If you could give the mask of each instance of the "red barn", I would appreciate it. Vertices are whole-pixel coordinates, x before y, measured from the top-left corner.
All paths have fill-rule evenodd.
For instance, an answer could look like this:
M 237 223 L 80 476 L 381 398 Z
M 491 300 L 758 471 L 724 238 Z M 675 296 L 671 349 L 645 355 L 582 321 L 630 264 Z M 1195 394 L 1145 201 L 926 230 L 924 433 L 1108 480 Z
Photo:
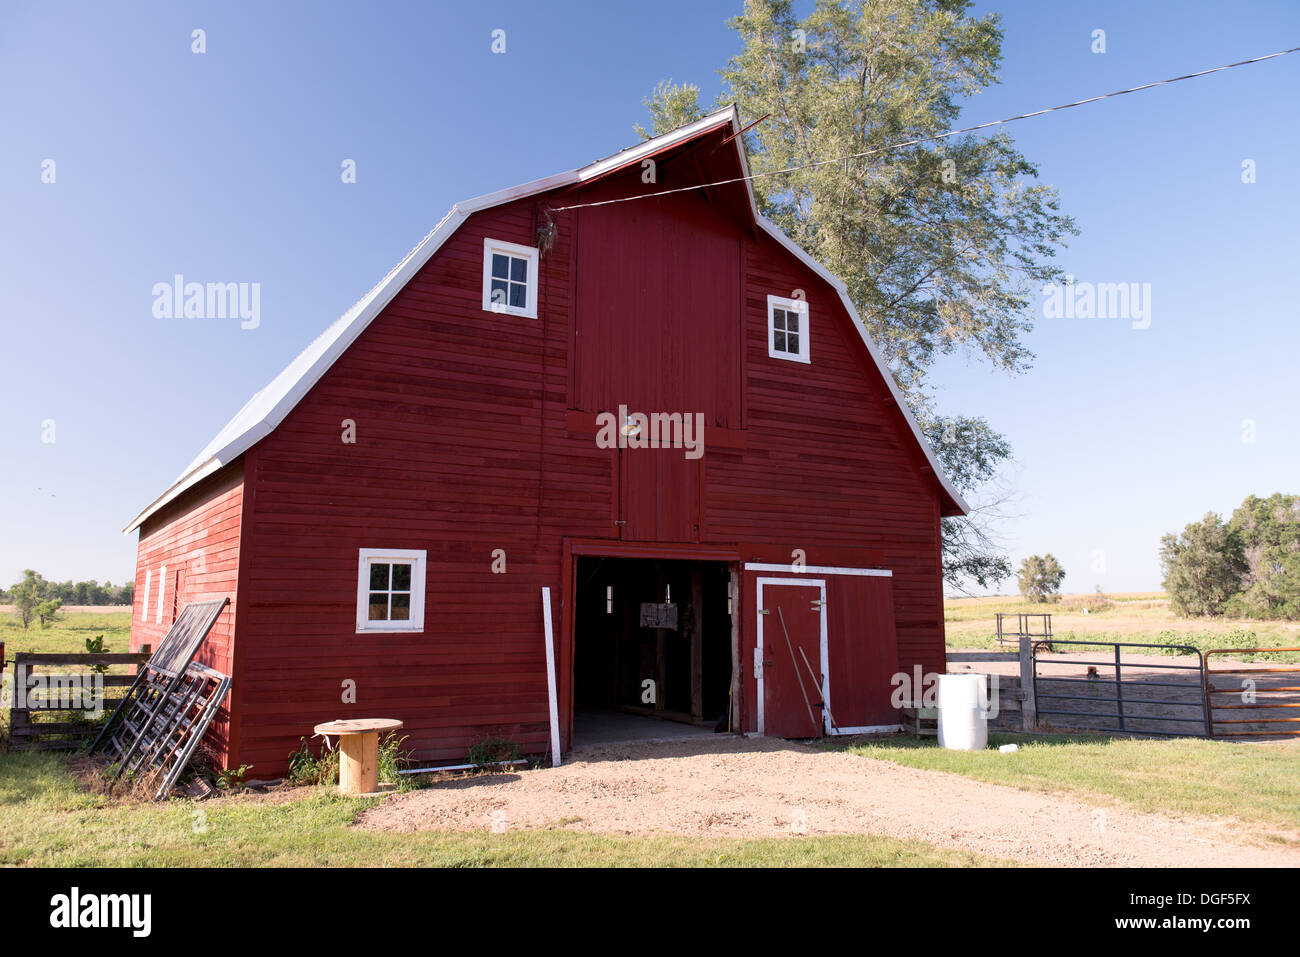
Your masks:
M 889 679 L 897 672 L 945 670 L 939 517 L 965 513 L 965 503 L 943 474 L 840 283 L 756 211 L 737 114 L 730 108 L 591 165 L 458 204 L 392 272 L 257 394 L 126 531 L 139 531 L 132 644 L 156 643 L 185 602 L 226 595 L 231 599 L 200 657 L 234 679 L 211 741 L 229 766 L 251 764 L 259 776 L 282 772 L 288 755 L 318 722 L 344 717 L 399 717 L 418 759 L 453 764 L 480 738 L 512 738 L 526 754 L 550 751 L 553 729 L 564 751 L 589 717 L 619 712 L 792 738 L 898 725 Z

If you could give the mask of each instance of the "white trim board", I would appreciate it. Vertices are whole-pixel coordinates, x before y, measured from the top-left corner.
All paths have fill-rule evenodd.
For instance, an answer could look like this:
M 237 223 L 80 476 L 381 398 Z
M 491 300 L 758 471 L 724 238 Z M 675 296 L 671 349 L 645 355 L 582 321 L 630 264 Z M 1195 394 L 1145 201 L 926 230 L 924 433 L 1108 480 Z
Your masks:
M 901 724 L 864 726 L 833 729 L 830 733 L 834 735 L 851 735 L 885 733 L 897 732 L 904 730 Z
M 143 593 L 143 600 L 141 606 L 141 612 L 140 619 L 143 623 L 148 621 L 151 592 L 151 586 L 152 570 L 147 567 Z
M 823 566 L 812 565 L 796 568 L 789 564 L 747 562 L 744 566 L 745 570 L 772 572 L 781 572 L 794 575 L 812 574 L 819 575 L 843 575 L 873 577 L 892 577 L 892 569 L 881 569 Z
M 560 728 L 558 714 L 558 705 L 551 597 L 549 586 L 542 586 L 541 591 L 542 597 L 545 653 L 547 672 L 549 713 L 552 756 L 552 767 L 561 765 Z
M 124 535 L 137 530 L 149 517 L 205 477 L 228 464 L 274 430 L 323 375 L 410 280 L 473 213 L 600 176 L 725 124 L 731 128 L 752 212 L 758 226 L 834 288 L 928 462 L 928 468 L 964 515 L 970 509 L 943 471 L 849 297 L 845 285 L 759 212 L 749 176 L 749 169 L 737 108 L 732 104 L 690 124 L 585 166 L 455 204 L 439 224 L 351 309 L 332 324 L 266 387 L 254 395 L 187 467 L 178 479 L 124 527 Z
M 757 619 L 754 670 L 756 681 L 757 713 L 757 732 L 759 736 L 765 735 L 765 693 L 763 673 L 764 626 L 763 601 L 763 589 L 765 585 L 801 587 L 815 587 L 819 589 L 820 613 L 820 650 L 822 683 L 821 694 L 825 706 L 822 711 L 823 732 L 829 731 L 831 726 L 829 716 L 832 711 L 830 692 L 830 680 L 828 634 L 828 608 L 826 598 L 826 583 L 824 579 L 759 577 L 756 581 L 756 615 Z M 797 663 L 792 663 L 795 667 L 797 672 Z
M 165 594 L 166 594 L 167 567 L 165 564 L 161 566 L 158 578 L 158 587 L 155 624 L 161 624 L 163 616 Z

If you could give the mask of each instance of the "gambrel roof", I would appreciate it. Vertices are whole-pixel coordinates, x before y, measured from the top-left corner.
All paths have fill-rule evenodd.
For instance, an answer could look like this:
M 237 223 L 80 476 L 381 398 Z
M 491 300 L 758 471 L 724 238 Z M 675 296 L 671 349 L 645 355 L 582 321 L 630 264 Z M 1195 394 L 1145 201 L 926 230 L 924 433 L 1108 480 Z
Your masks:
M 134 532 L 153 514 L 206 477 L 221 469 L 274 430 L 330 367 L 473 213 L 520 199 L 589 181 L 726 125 L 731 127 L 731 141 L 736 147 L 755 224 L 835 289 L 948 500 L 942 510 L 944 514 L 966 514 L 970 509 L 942 469 L 853 304 L 843 283 L 759 212 L 753 192 L 737 109 L 733 104 L 689 124 L 581 168 L 557 174 L 455 204 L 438 225 L 367 294 L 309 345 L 287 368 L 248 401 L 195 458 L 172 485 L 131 520 L 123 533 Z

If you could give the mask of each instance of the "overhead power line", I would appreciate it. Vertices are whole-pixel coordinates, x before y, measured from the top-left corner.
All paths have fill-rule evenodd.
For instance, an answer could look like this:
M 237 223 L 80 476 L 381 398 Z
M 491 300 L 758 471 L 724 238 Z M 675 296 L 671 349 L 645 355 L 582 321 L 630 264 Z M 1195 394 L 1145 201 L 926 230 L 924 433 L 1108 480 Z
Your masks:
M 1018 121 L 1195 78 L 1300 52 L 1300 46 L 1183 75 L 1160 80 L 1051 107 L 970 126 L 912 139 L 868 150 L 764 172 L 712 182 L 652 192 L 614 199 L 555 207 L 554 212 L 621 203 L 754 180 L 761 177 L 778 175 L 840 163 L 918 144 L 940 140 L 956 135 L 978 131 Z

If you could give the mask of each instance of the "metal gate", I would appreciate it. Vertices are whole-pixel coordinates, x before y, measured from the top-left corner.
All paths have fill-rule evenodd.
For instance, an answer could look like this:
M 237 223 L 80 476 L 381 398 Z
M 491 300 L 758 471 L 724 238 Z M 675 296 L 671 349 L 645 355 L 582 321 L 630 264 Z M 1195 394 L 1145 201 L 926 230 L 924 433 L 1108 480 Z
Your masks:
M 1040 730 L 1046 716 L 1066 718 L 1060 725 L 1069 729 L 1171 737 L 1209 736 L 1210 730 L 1204 690 L 1204 659 L 1200 651 L 1193 646 L 1051 639 L 1033 644 L 1033 680 Z M 1196 664 L 1135 662 L 1123 660 L 1125 653 L 1140 654 L 1143 648 L 1157 653 L 1180 652 L 1196 659 Z M 1098 650 L 1098 656 L 1055 653 L 1060 645 Z M 1067 665 L 1072 672 L 1086 666 L 1087 672 L 1082 678 L 1076 674 L 1051 674 L 1051 670 L 1064 670 Z
M 1205 695 L 1210 734 L 1214 737 L 1265 737 L 1300 736 L 1300 719 L 1292 709 L 1300 708 L 1300 664 L 1278 664 L 1266 667 L 1231 667 L 1216 669 L 1211 668 L 1211 656 L 1226 657 L 1272 653 L 1298 653 L 1300 648 L 1237 648 L 1205 651 L 1206 666 L 1204 678 Z M 1231 679 L 1227 684 L 1215 684 L 1215 677 Z

